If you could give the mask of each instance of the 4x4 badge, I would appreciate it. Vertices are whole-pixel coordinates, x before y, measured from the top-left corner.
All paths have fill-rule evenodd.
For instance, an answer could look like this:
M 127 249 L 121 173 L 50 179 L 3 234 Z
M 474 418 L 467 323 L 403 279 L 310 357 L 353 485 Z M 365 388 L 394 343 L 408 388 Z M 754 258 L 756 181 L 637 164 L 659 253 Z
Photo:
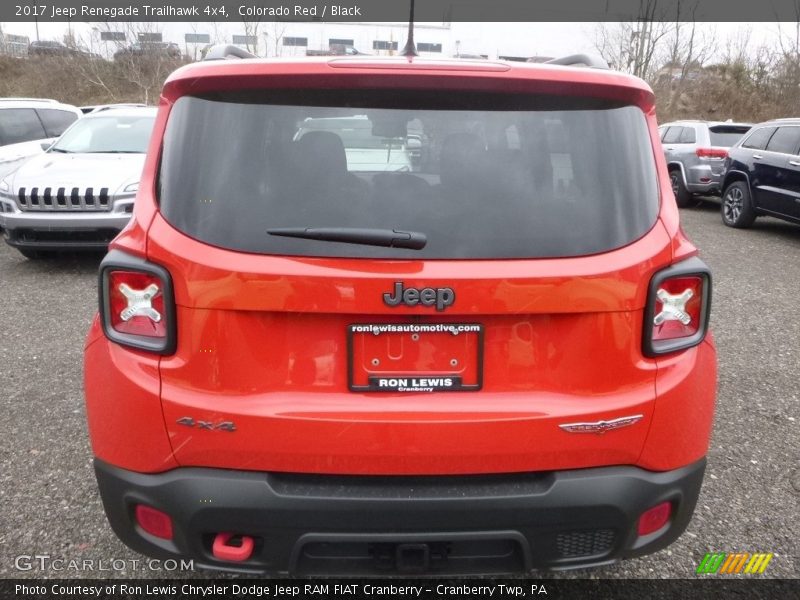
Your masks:
M 236 425 L 231 421 L 224 421 L 216 423 L 210 421 L 196 420 L 191 417 L 182 417 L 177 420 L 176 423 L 184 426 L 207 430 L 217 431 L 236 432 Z
M 421 288 L 404 288 L 404 282 L 395 282 L 393 292 L 387 292 L 383 294 L 383 302 L 389 306 L 397 306 L 401 304 L 412 306 L 419 304 L 426 306 L 436 306 L 436 311 L 442 311 L 447 307 L 453 304 L 455 300 L 455 293 L 453 289 L 449 287 L 439 288 L 433 288 L 429 287 Z

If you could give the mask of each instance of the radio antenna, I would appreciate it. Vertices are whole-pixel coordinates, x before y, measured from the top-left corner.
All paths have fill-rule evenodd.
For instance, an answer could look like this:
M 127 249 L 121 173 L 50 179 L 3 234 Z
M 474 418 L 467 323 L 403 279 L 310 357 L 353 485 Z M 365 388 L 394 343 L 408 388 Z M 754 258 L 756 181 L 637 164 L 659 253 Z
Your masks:
M 414 0 L 410 0 L 410 11 L 407 41 L 402 51 L 402 55 L 410 58 L 418 55 L 414 40 Z

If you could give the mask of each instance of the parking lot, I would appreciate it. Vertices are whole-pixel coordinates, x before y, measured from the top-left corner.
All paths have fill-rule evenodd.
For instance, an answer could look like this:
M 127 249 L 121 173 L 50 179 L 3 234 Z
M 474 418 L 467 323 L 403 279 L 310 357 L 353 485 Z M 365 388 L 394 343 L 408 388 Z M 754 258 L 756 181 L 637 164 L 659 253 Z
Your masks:
M 692 577 L 705 552 L 770 552 L 775 554 L 764 576 L 798 577 L 798 494 L 800 490 L 800 438 L 798 428 L 800 345 L 800 227 L 764 217 L 750 230 L 731 230 L 720 222 L 718 201 L 706 201 L 700 208 L 682 210 L 683 226 L 715 274 L 711 319 L 719 350 L 719 390 L 716 421 L 705 482 L 695 516 L 686 534 L 668 549 L 648 557 L 574 575 L 597 577 Z M 69 255 L 50 260 L 30 261 L 0 243 L 0 390 L 2 394 L 3 434 L 0 438 L 0 576 L 7 577 L 151 577 L 205 575 L 149 570 L 142 558 L 119 543 L 106 522 L 93 477 L 82 395 L 82 344 L 96 307 L 96 255 Z M 94 561 L 94 570 L 40 570 L 38 562 L 29 570 L 15 557 L 39 554 L 66 561 Z

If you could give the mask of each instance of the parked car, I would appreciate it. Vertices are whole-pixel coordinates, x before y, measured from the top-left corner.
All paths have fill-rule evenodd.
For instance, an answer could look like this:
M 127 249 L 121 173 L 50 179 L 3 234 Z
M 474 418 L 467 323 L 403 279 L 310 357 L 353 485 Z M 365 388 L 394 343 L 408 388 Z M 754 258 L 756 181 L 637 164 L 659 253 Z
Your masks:
M 743 123 L 700 121 L 677 121 L 660 126 L 659 131 L 670 175 L 671 186 L 679 207 L 688 207 L 699 203 L 698 195 L 720 195 L 724 161 L 727 155 L 727 149 L 737 142 L 751 128 L 751 124 Z
M 159 56 L 174 59 L 179 59 L 182 55 L 180 48 L 177 44 L 169 42 L 137 42 L 121 49 L 114 53 L 114 60 L 118 60 L 131 57 L 154 56 Z
M 37 40 L 30 43 L 28 49 L 29 56 L 51 56 L 74 57 L 97 59 L 102 59 L 100 55 L 81 48 L 70 47 L 58 41 L 46 40 Z
M 711 273 L 682 231 L 656 132 L 654 95 L 645 82 L 590 60 L 591 68 L 574 68 L 571 59 L 545 65 L 510 63 L 465 70 L 463 62 L 404 57 L 363 59 L 218 60 L 184 67 L 167 78 L 132 222 L 112 243 L 99 272 L 99 312 L 85 341 L 84 386 L 96 476 L 109 523 L 131 549 L 166 559 L 192 558 L 196 567 L 273 574 L 481 574 L 600 565 L 662 549 L 684 532 L 699 496 L 714 411 L 717 354 L 708 332 Z M 345 141 L 357 124 L 359 144 L 406 139 L 409 131 L 427 144 L 416 171 L 386 172 L 382 161 L 350 162 Z M 238 48 L 211 49 L 209 59 L 249 56 Z
M 0 182 L 0 225 L 5 231 L 6 242 L 29 258 L 38 258 L 50 252 L 65 250 L 104 250 L 111 239 L 129 222 L 147 147 L 156 113 L 155 108 L 125 108 L 105 111 L 85 116 L 68 129 L 44 154 L 31 159 Z
M 35 40 L 30 43 L 28 49 L 28 54 L 32 56 L 72 56 L 72 51 L 68 47 L 59 41 L 47 40 Z
M 738 228 L 750 227 L 759 215 L 769 215 L 794 223 L 800 223 L 800 118 L 780 119 L 756 125 L 751 132 L 731 149 L 725 165 L 724 191 L 722 201 L 722 221 L 728 226 Z
M 63 104 L 51 99 L 19 98 L 0 98 L 0 179 L 18 167 L 25 159 L 43 152 L 43 146 L 48 146 L 82 115 L 81 111 L 72 105 Z

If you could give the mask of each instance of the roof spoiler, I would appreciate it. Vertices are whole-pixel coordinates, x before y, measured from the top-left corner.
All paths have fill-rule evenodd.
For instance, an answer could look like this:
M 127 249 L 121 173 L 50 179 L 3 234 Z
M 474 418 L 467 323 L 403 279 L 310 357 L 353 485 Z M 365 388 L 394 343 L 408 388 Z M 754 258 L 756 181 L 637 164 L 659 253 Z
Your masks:
M 230 58 L 246 59 L 257 58 L 257 56 L 237 46 L 233 45 L 218 44 L 211 47 L 206 53 L 203 59 L 204 61 L 217 60 L 222 60 Z
M 544 64 L 548 64 L 568 66 L 583 66 L 600 69 L 608 69 L 609 67 L 607 62 L 599 56 L 590 54 L 575 54 L 545 61 Z

